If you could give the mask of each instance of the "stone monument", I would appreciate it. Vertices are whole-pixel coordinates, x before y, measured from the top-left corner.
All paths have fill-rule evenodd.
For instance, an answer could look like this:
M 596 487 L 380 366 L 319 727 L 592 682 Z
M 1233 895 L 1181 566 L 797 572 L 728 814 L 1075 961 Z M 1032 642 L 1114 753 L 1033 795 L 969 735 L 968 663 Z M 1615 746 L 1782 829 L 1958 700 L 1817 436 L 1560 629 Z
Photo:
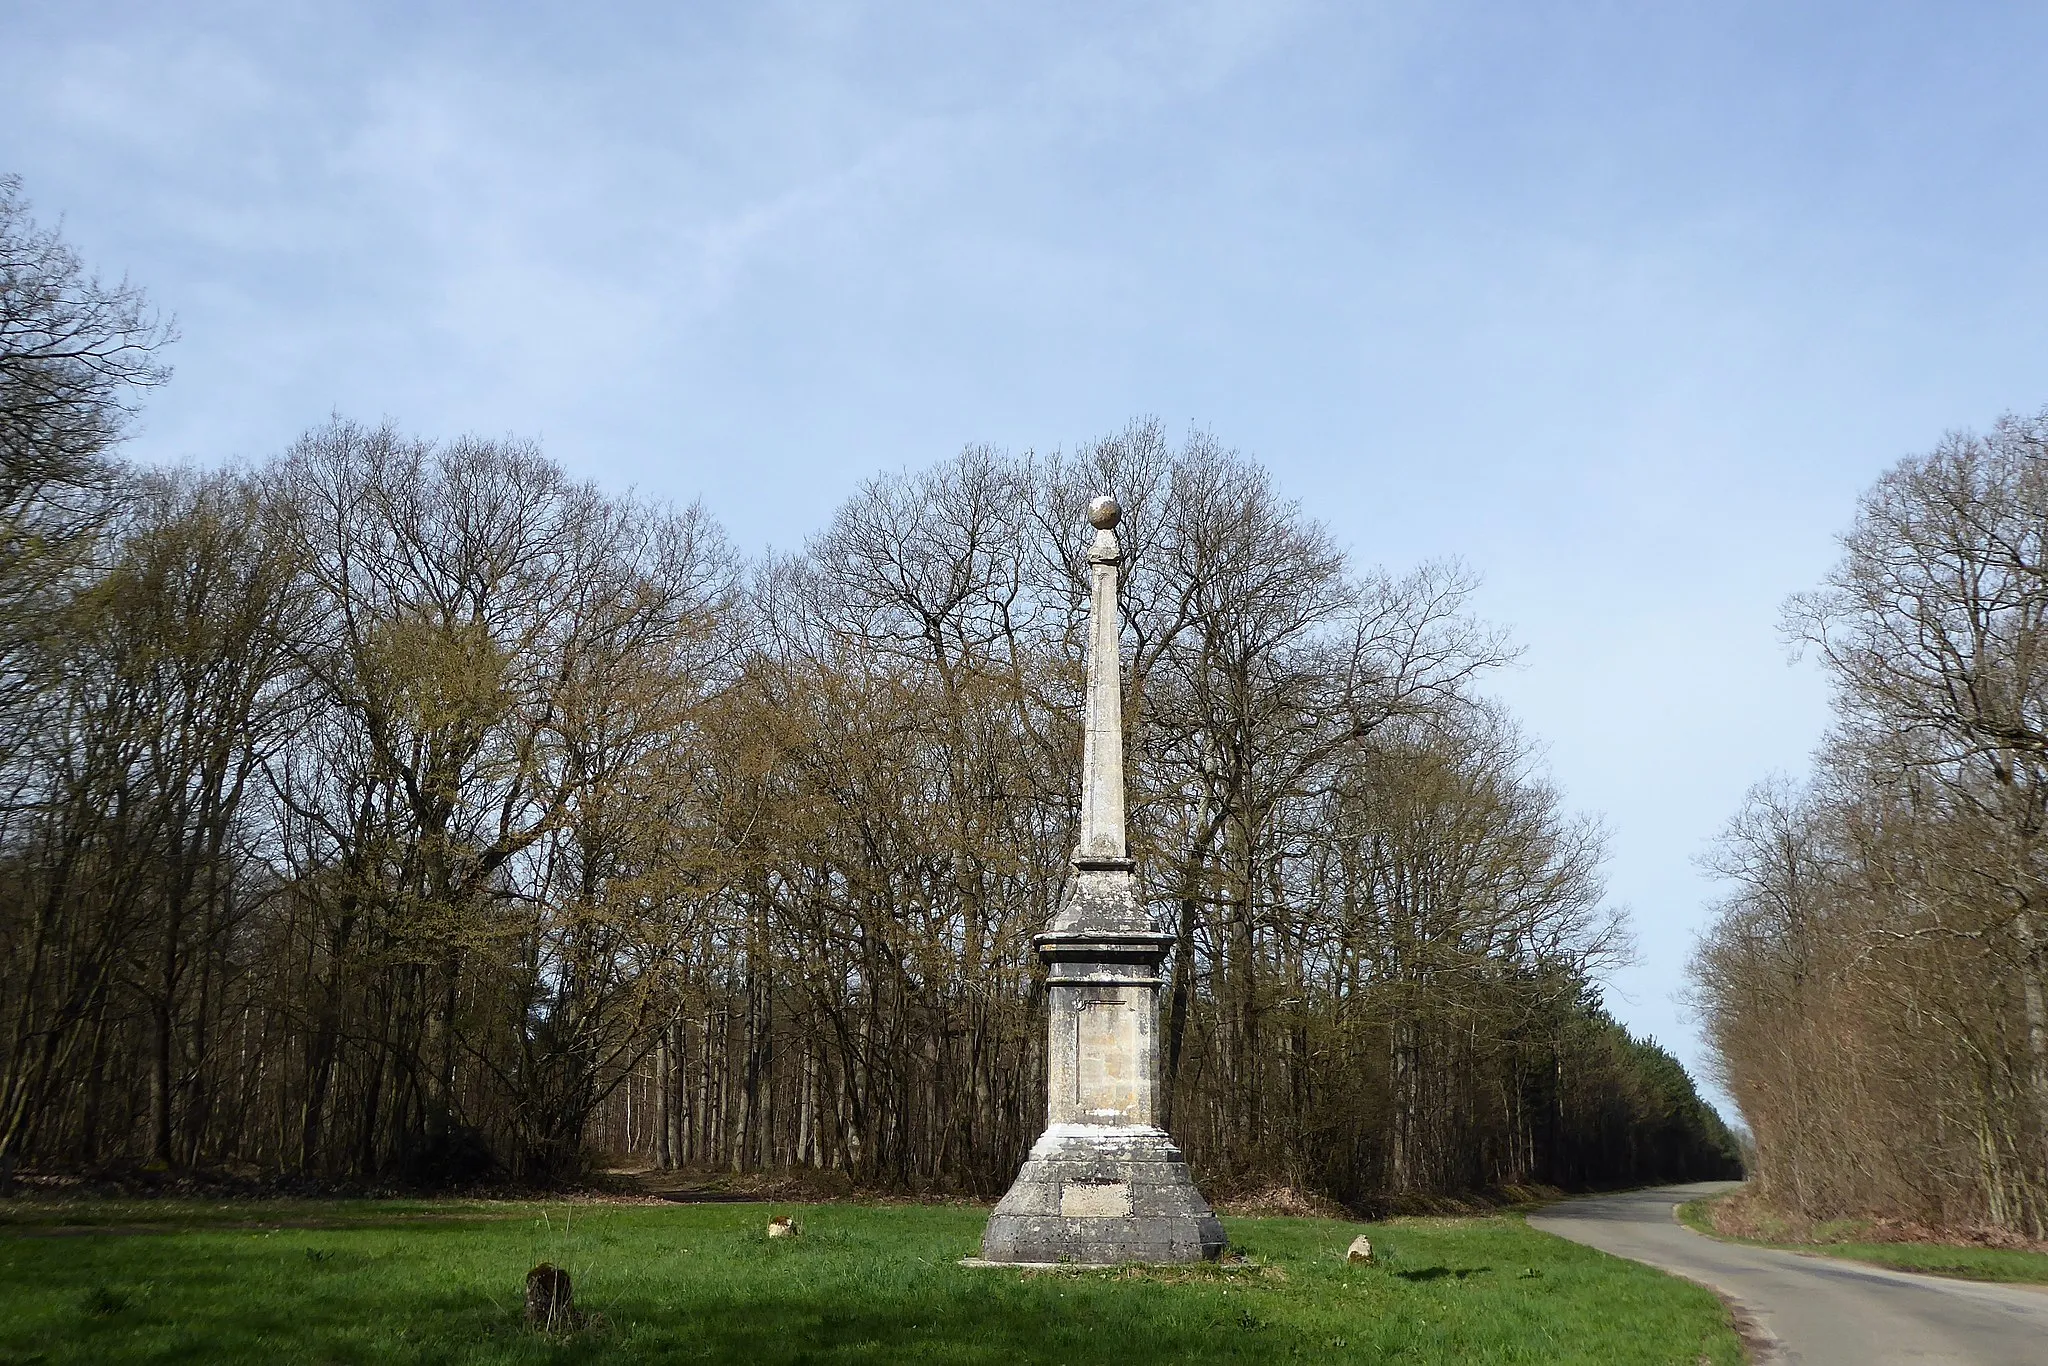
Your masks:
M 1218 1257 L 1225 1242 L 1220 1224 L 1194 1184 L 1181 1152 L 1158 1125 L 1158 998 L 1161 962 L 1171 941 L 1140 902 L 1126 841 L 1119 646 L 1118 584 L 1122 553 L 1115 531 L 1122 512 L 1113 498 L 1101 497 L 1089 506 L 1091 594 L 1080 833 L 1070 876 L 1050 928 L 1034 940 L 1049 975 L 1048 1125 L 984 1231 L 983 1256 L 988 1262 L 1097 1264 L 1187 1262 Z

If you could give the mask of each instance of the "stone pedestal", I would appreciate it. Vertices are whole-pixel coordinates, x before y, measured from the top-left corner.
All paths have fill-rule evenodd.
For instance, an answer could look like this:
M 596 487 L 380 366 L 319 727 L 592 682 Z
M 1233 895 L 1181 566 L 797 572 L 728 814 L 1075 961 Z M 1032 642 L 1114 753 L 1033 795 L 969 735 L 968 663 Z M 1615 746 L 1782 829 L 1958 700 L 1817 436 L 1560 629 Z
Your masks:
M 1053 1125 L 1039 1138 L 1018 1178 L 990 1218 L 983 1240 L 983 1259 L 999 1263 L 1110 1265 L 1128 1262 L 1152 1264 L 1191 1262 L 1218 1257 L 1226 1244 L 1220 1224 L 1194 1184 L 1182 1155 L 1164 1131 L 1152 1126 Z
M 1220 1224 L 1197 1189 L 1179 1149 L 1157 1124 L 1157 970 L 1171 938 L 1157 931 L 1136 900 L 1133 874 L 1128 860 L 1079 860 L 1054 927 L 1035 941 L 1049 968 L 1049 1124 L 984 1231 L 983 1256 L 989 1262 L 1094 1264 L 1187 1262 L 1218 1257 L 1226 1243 Z

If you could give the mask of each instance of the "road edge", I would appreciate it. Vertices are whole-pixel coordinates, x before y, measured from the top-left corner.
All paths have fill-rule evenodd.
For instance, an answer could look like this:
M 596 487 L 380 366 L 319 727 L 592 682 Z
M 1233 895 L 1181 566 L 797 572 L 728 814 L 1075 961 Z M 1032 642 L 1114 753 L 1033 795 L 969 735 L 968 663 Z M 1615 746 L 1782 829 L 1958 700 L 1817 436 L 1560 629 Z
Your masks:
M 1732 1293 L 1717 1285 L 1661 1268 L 1655 1268 L 1708 1290 L 1720 1299 L 1750 1361 L 1756 1366 L 1776 1366 L 1786 1360 L 1784 1345 L 1763 1323 L 1755 1311 Z M 1707 1238 L 1678 1217 L 1684 1201 L 1674 1201 L 1669 1209 L 1672 1222 L 1691 1235 Z
M 1950 1273 L 1941 1269 L 1901 1266 L 1873 1258 L 1859 1257 L 1833 1250 L 1830 1244 L 1788 1243 L 1738 1237 L 1696 1227 L 1681 1217 L 1680 1210 L 1687 1204 L 1700 1204 L 1720 1199 L 1734 1192 L 1726 1192 L 1721 1195 L 1702 1197 L 1674 1204 L 1672 1213 L 1675 1222 L 1689 1233 L 1723 1245 L 1762 1248 L 1844 1265 L 1862 1267 L 1910 1277 L 1967 1284 L 2031 1288 L 2048 1292 L 2048 1282 Z M 1966 1245 L 1925 1243 L 1921 1246 L 1961 1247 Z
M 1782 1341 L 1765 1326 L 1755 1311 L 1731 1292 L 1716 1284 L 1648 1262 L 1593 1248 L 1605 1255 L 1632 1262 L 1702 1289 L 1715 1296 L 1722 1303 L 1730 1327 L 1735 1333 L 1746 1360 L 1754 1366 L 1780 1366 L 1789 1360 Z M 1597 1192 L 1590 1195 L 1564 1196 L 1516 1212 L 1527 1225 L 1531 1215 L 1540 1216 L 1546 1210 L 1573 1200 L 1621 1192 Z M 1695 1236 L 1703 1236 L 1679 1219 L 1678 1210 L 1685 1201 L 1671 1201 L 1668 1215 L 1676 1226 Z M 1529 1224 L 1536 1231 L 1564 1241 L 1578 1243 L 1563 1234 Z M 1654 1192 L 1660 1187 L 1646 1186 L 1631 1189 Z

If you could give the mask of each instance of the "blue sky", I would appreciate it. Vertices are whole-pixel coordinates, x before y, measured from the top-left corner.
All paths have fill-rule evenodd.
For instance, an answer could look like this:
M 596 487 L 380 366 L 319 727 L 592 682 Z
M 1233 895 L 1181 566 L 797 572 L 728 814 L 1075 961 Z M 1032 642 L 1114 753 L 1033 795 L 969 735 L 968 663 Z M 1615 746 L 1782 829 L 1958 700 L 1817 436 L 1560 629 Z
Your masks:
M 1495 686 L 1540 740 L 1568 801 L 1609 821 L 1612 895 L 1633 908 L 1642 959 L 1610 984 L 1615 1012 L 1697 1063 L 1698 1036 L 1674 997 L 1712 890 L 1690 862 L 1758 777 L 1801 767 L 1827 720 L 1823 683 L 1777 637 L 1778 603 L 1825 571 L 1858 491 L 1891 461 L 1957 429 L 2048 404 L 2048 127 L 2037 98 L 2048 11 L 2029 5 L 1185 4 L 288 5 L 13 4 L 0 11 L 0 165 L 102 270 L 128 273 L 180 320 L 175 383 L 152 399 L 134 456 L 207 462 L 265 457 L 333 411 L 422 431 L 530 434 L 577 473 L 683 502 L 700 496 L 747 548 L 796 545 L 869 473 L 942 459 L 970 441 L 1050 449 L 1153 413 L 1258 457 L 1367 564 L 1459 556 L 1485 576 L 1479 610 L 1512 628 L 1527 653 Z

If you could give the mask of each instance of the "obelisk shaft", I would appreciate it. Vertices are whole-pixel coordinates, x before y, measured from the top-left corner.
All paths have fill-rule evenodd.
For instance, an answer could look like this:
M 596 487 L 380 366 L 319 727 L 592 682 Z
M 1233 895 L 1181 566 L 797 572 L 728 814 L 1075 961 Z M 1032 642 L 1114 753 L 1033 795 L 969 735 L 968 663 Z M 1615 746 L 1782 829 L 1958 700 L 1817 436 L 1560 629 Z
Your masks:
M 1121 706 L 1118 593 L 1121 547 L 1113 529 L 1099 528 L 1088 552 L 1091 580 L 1091 603 L 1084 738 L 1082 799 L 1078 860 L 1086 862 L 1127 860 Z

